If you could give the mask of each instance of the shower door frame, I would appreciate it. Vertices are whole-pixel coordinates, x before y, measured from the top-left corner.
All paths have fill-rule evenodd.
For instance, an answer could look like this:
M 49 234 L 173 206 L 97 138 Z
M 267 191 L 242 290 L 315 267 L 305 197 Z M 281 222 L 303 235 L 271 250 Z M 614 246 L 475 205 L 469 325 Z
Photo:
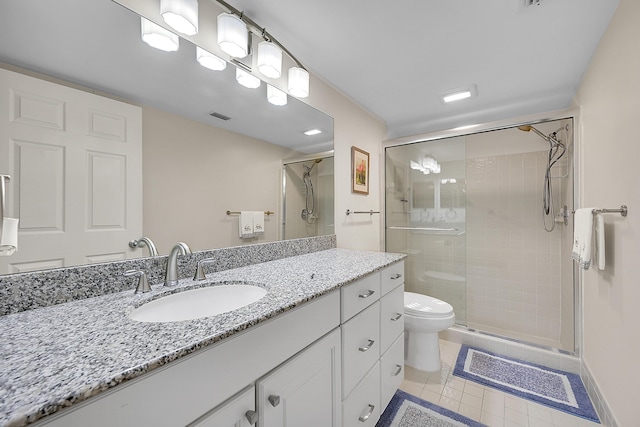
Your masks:
M 380 169 L 380 181 L 381 207 L 382 217 L 380 223 L 383 251 L 387 251 L 386 184 L 386 149 L 388 148 L 424 142 L 430 142 L 450 138 L 468 136 L 479 133 L 494 131 L 525 125 L 533 125 L 540 123 L 565 119 L 571 119 L 573 124 L 572 136 L 573 188 L 573 204 L 574 208 L 581 206 L 582 197 L 581 162 L 581 130 L 580 110 L 575 108 L 565 109 L 536 114 L 521 116 L 479 124 L 426 133 L 405 137 L 386 140 L 382 142 Z M 504 336 L 499 336 L 457 324 L 452 328 L 460 328 L 466 331 L 498 338 L 517 343 L 540 348 L 560 353 L 579 356 L 581 352 L 583 340 L 582 327 L 583 310 L 582 303 L 582 272 L 572 261 L 574 319 L 573 324 L 574 345 L 573 351 L 549 347 Z

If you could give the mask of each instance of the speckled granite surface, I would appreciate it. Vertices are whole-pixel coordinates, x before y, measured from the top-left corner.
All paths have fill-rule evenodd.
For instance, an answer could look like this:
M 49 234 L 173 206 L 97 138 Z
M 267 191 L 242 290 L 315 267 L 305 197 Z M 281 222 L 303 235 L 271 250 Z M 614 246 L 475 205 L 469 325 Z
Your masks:
M 133 308 L 168 291 L 162 286 L 154 286 L 151 293 L 134 295 L 130 290 L 12 314 L 0 318 L 0 426 L 23 426 L 115 386 L 293 308 L 400 260 L 404 255 L 339 249 L 321 251 L 208 274 L 206 283 L 212 285 L 224 282 L 247 281 L 260 284 L 267 289 L 267 294 L 257 302 L 232 312 L 198 320 L 168 323 L 141 323 L 130 320 L 127 315 Z M 184 279 L 174 288 L 187 289 L 204 283 Z
M 132 269 L 147 271 L 150 284 L 163 283 L 168 256 L 150 257 L 110 263 L 55 269 L 43 271 L 0 276 L 0 315 L 10 314 L 85 298 L 90 298 L 135 288 L 133 278 L 122 276 L 125 271 Z M 210 250 L 178 257 L 178 272 L 179 278 L 193 277 L 198 260 L 206 258 L 215 258 L 216 262 L 205 265 L 205 272 L 213 272 L 245 266 L 328 249 L 337 247 L 335 235 L 322 236 Z

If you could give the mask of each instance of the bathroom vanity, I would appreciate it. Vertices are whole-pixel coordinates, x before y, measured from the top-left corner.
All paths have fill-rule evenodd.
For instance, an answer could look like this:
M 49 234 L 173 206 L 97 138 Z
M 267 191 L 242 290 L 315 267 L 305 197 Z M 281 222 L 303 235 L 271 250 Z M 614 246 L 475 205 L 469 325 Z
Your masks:
M 71 425 L 238 426 L 261 425 L 373 426 L 403 378 L 403 255 L 338 249 L 331 249 L 208 274 L 205 282 L 197 283 L 185 278 L 171 291 L 229 283 L 250 282 L 266 288 L 267 294 L 259 301 L 234 311 L 202 319 L 164 323 L 145 323 L 131 320 L 127 315 L 137 306 L 168 293 L 166 288 L 154 285 L 151 293 L 133 295 L 133 290 L 37 309 L 0 317 L 0 327 L 8 332 L 0 340 L 7 352 L 0 379 L 9 386 L 5 393 L 6 407 L 0 411 L 0 425 L 67 426 Z

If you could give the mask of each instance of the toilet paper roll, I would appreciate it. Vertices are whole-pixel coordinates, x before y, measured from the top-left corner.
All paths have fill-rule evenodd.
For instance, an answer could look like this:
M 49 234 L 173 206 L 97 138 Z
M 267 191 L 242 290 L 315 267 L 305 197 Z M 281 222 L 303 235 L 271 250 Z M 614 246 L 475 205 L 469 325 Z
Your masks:
M 9 256 L 15 253 L 18 249 L 18 227 L 19 219 L 15 218 L 4 218 L 1 225 L 2 227 L 2 233 L 0 241 L 0 256 Z

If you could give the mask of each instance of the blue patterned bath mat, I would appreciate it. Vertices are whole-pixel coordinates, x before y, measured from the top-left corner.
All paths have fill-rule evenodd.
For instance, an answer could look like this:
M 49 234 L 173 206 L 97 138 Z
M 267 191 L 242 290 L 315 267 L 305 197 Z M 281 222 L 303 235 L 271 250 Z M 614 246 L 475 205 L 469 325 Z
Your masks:
M 398 390 L 376 424 L 376 427 L 461 427 L 465 426 L 476 427 L 486 427 L 485 425 L 454 412 L 418 398 L 401 390 Z
M 561 371 L 502 356 L 489 352 L 462 345 L 454 371 L 454 375 L 501 390 L 508 393 L 546 405 L 595 422 L 599 420 L 579 375 Z

